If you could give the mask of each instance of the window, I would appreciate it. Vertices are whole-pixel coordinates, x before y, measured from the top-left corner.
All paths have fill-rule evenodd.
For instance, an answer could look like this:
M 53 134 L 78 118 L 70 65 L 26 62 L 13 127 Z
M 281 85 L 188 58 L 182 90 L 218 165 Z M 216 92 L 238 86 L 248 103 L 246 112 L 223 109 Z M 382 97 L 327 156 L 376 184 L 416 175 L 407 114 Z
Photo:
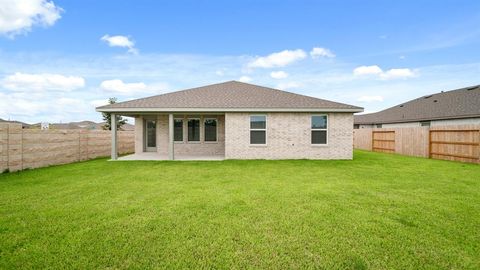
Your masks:
M 359 129 L 360 127 L 360 125 L 358 124 L 354 124 L 354 128 L 353 126 L 354 129 Z
M 430 121 L 423 121 L 425 122 L 420 122 L 421 127 L 422 126 L 426 126 L 429 127 L 430 125 Z
M 250 144 L 266 144 L 266 116 L 262 115 L 258 115 L 254 116 L 250 116 Z
M 206 118 L 204 122 L 204 141 L 207 142 L 216 142 L 217 140 L 217 119 L 207 118 Z
M 382 128 L 382 124 L 376 124 L 376 128 Z
M 192 142 L 196 142 L 200 141 L 200 120 L 198 119 L 188 119 L 188 141 Z
M 174 141 L 177 142 L 183 142 L 183 119 L 174 119 Z
M 314 144 L 327 144 L 327 116 L 325 115 L 317 115 L 311 117 L 311 143 Z

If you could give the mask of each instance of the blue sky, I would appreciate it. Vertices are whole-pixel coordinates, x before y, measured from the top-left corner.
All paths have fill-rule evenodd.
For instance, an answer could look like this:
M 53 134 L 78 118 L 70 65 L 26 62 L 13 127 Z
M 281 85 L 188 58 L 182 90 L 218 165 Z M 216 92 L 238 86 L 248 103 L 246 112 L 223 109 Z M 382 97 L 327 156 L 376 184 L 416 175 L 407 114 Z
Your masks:
M 0 0 L 0 4 L 6 8 L 0 9 L 0 118 L 31 122 L 49 122 L 87 120 L 99 121 L 102 117 L 93 109 L 115 95 L 120 101 L 196 86 L 230 80 L 237 80 L 284 89 L 289 91 L 361 106 L 368 112 L 373 112 L 425 94 L 480 84 L 480 1 L 237 1 L 94 1 Z

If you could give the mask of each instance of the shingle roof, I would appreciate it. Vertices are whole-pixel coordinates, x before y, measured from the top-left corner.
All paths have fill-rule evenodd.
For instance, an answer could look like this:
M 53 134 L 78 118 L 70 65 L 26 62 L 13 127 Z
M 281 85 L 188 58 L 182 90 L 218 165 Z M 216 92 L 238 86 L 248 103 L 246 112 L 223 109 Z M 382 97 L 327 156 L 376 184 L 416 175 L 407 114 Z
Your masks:
M 142 111 L 148 110 L 153 111 L 167 109 L 171 110 L 194 109 L 208 110 L 209 109 L 227 109 L 231 110 L 240 109 L 255 109 L 259 110 L 264 109 L 286 109 L 291 110 L 300 109 L 304 110 L 313 109 L 317 110 L 348 111 L 356 112 L 363 111 L 363 108 L 336 102 L 321 99 L 297 94 L 261 86 L 234 81 L 221 83 L 169 93 L 98 107 L 96 111 L 108 111 L 112 112 L 133 111 L 137 110 Z
M 379 124 L 390 123 L 409 122 L 459 118 L 480 117 L 480 85 L 444 92 L 438 93 L 421 97 L 384 110 L 376 113 L 360 115 L 355 115 L 354 120 L 354 124 Z

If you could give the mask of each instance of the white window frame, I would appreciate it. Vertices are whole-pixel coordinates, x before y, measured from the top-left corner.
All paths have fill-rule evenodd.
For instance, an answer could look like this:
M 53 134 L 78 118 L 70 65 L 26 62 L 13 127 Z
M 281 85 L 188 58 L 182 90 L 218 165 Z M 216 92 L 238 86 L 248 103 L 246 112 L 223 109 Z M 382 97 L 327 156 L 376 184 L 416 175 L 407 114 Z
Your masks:
M 323 147 L 324 146 L 328 146 L 329 140 L 329 126 L 330 122 L 328 114 L 312 114 L 310 117 L 310 144 L 313 146 Z M 312 135 L 313 131 L 326 131 L 326 143 L 324 144 L 316 144 L 312 143 Z M 312 128 L 313 121 L 313 117 L 315 116 L 325 116 L 327 121 L 327 123 L 326 128 Z
M 185 143 L 185 118 L 183 117 L 174 117 L 174 123 L 177 120 L 181 120 L 182 122 L 182 140 L 180 141 L 175 141 L 175 140 L 174 138 L 174 143 L 179 144 Z M 175 126 L 174 127 L 175 129 Z M 188 133 L 188 130 L 187 131 Z M 188 134 L 187 135 L 188 137 Z M 175 139 L 175 136 L 174 137 Z
M 190 118 L 187 118 L 186 129 L 187 127 L 187 135 L 186 133 L 187 139 L 187 143 L 191 143 L 196 144 L 201 143 L 202 139 L 202 134 L 201 136 L 202 131 L 201 124 L 201 118 L 199 117 L 194 117 Z M 188 124 L 189 120 L 198 120 L 199 122 L 199 140 L 197 141 L 190 141 L 189 138 L 188 134 L 189 130 Z
M 218 143 L 218 134 L 219 122 L 217 117 L 205 117 L 203 120 L 203 139 L 204 143 Z M 208 120 L 215 120 L 216 124 L 216 140 L 214 141 L 206 141 L 206 133 L 205 122 Z
M 268 118 L 266 114 L 252 114 L 254 115 L 249 115 L 249 137 L 249 145 L 252 146 L 267 146 L 268 142 L 267 130 L 268 124 Z M 265 144 L 252 144 L 251 141 L 251 131 L 264 131 L 265 133 Z M 261 116 L 265 117 L 265 128 L 263 129 L 259 129 L 251 128 L 251 118 L 256 116 Z

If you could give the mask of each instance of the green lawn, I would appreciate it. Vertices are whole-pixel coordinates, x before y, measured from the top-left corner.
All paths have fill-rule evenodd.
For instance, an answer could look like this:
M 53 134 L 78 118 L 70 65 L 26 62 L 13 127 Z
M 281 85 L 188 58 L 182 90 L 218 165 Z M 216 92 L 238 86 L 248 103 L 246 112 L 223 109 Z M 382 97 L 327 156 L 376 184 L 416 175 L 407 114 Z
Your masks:
M 162 161 L 112 162 L 102 159 L 73 164 L 0 175 L 0 269 L 31 268 L 138 268 L 284 268 L 409 269 L 480 269 L 480 166 L 476 165 L 357 151 L 353 161 L 253 161 L 175 162 Z

